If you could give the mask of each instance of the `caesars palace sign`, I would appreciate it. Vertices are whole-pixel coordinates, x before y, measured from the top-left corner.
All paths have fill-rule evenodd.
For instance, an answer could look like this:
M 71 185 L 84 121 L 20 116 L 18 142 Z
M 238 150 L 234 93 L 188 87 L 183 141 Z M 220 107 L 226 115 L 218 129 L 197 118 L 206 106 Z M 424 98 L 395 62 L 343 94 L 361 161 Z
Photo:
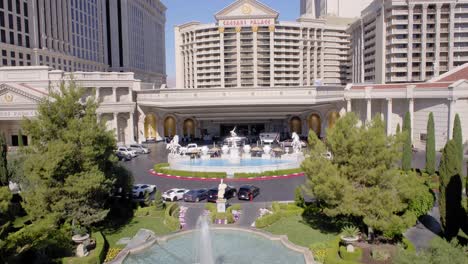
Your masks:
M 276 24 L 274 19 L 237 19 L 235 20 L 220 20 L 219 22 L 219 26 L 226 27 L 240 27 L 259 26 L 268 26 Z
M 0 120 L 3 119 L 11 119 L 20 120 L 24 117 L 34 117 L 37 115 L 37 111 L 35 110 L 27 110 L 9 111 L 1 111 L 0 109 Z

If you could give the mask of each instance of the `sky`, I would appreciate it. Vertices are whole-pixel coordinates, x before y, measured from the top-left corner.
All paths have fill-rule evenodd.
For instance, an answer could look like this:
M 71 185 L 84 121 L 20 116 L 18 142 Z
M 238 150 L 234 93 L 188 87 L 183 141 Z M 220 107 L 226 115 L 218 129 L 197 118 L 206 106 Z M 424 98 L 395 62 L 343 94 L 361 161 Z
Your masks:
M 174 26 L 193 21 L 198 21 L 202 23 L 215 23 L 214 14 L 234 2 L 236 0 L 161 0 L 167 8 L 166 15 L 166 72 L 168 76 L 168 86 L 171 87 L 175 85 L 175 69 L 174 36 Z M 267 5 L 280 13 L 279 19 L 283 21 L 295 21 L 299 16 L 300 0 L 261 0 L 261 2 Z

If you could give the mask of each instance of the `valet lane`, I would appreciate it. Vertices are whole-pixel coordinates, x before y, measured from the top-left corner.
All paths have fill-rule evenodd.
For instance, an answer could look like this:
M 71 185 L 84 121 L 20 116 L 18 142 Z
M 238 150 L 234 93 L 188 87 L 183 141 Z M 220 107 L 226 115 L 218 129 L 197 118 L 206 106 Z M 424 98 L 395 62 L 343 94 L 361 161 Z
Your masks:
M 200 181 L 196 180 L 192 181 L 173 179 L 155 176 L 149 173 L 149 170 L 157 163 L 167 162 L 167 152 L 164 143 L 162 143 L 148 145 L 152 152 L 146 155 L 141 155 L 130 161 L 123 163 L 133 174 L 135 184 L 140 183 L 155 184 L 161 192 L 173 188 L 185 188 L 189 189 L 204 188 L 209 188 L 217 186 L 219 182 Z M 260 195 L 255 198 L 254 202 L 285 201 L 290 201 L 294 200 L 294 192 L 296 187 L 306 182 L 303 176 L 284 179 L 277 179 L 257 181 L 253 180 L 251 181 L 247 180 L 231 182 L 226 183 L 238 189 L 243 184 L 251 184 L 260 187 Z M 231 202 L 244 202 L 233 198 Z

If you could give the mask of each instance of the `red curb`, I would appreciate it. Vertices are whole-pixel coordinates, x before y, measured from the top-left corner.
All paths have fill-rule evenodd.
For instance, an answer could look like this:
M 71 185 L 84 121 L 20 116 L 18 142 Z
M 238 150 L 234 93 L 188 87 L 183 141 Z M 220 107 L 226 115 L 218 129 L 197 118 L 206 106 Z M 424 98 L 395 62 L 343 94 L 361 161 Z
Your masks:
M 227 182 L 251 181 L 258 181 L 277 180 L 286 179 L 290 178 L 303 177 L 305 173 L 296 173 L 292 174 L 279 176 L 262 176 L 254 178 L 224 178 L 223 180 Z M 207 182 L 220 181 L 220 178 L 199 178 L 193 177 L 177 176 L 160 173 L 155 172 L 152 168 L 151 170 L 150 168 L 149 173 L 154 176 L 164 178 L 181 180 L 190 181 L 205 181 Z

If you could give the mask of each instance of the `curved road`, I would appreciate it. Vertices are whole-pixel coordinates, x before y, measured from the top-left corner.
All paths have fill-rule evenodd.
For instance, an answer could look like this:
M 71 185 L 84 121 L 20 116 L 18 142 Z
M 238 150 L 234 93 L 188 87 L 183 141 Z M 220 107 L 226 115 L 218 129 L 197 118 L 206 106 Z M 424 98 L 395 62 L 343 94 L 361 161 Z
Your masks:
M 133 173 L 135 183 L 139 183 L 156 184 L 159 190 L 164 191 L 173 188 L 185 188 L 189 189 L 200 188 L 209 188 L 217 186 L 217 182 L 207 182 L 195 180 L 181 180 L 158 177 L 150 174 L 149 171 L 157 163 L 167 162 L 167 153 L 164 143 L 150 144 L 149 146 L 152 152 L 149 154 L 142 154 L 130 161 L 122 163 Z M 248 181 L 250 180 L 231 182 L 226 183 L 237 188 L 244 184 L 252 184 L 257 186 L 261 189 L 260 194 L 253 200 L 256 202 L 283 201 L 290 201 L 294 200 L 294 194 L 295 188 L 305 182 L 305 177 L 296 177 L 294 178 L 269 180 L 261 181 Z M 233 202 L 238 202 L 236 198 Z

